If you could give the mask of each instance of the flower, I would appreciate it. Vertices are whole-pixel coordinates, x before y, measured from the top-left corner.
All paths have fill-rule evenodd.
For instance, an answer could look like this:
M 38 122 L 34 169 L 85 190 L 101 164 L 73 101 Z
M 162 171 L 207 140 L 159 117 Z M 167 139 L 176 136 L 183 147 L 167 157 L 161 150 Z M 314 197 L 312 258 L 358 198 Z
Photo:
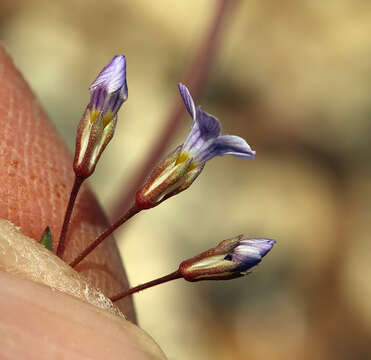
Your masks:
M 113 136 L 117 120 L 117 113 L 121 106 L 128 96 L 128 92 L 126 80 L 126 60 L 124 55 L 116 55 L 103 69 L 90 87 L 91 96 L 90 101 L 80 122 L 77 132 L 75 157 L 74 162 L 74 171 L 78 177 L 85 178 L 92 174 L 99 159 L 103 151 Z
M 143 208 L 149 208 L 157 205 L 166 199 L 179 193 L 189 187 L 202 171 L 205 163 L 216 156 L 231 155 L 244 158 L 254 158 L 255 153 L 246 141 L 240 137 L 231 135 L 221 135 L 221 128 L 220 123 L 216 118 L 202 110 L 200 106 L 196 108 L 193 100 L 186 86 L 180 83 L 178 85 L 179 91 L 188 112 L 193 119 L 190 133 L 184 143 L 176 148 L 168 157 L 157 165 L 145 183 L 139 190 L 136 197 L 137 205 Z
M 214 248 L 208 250 L 190 259 L 184 261 L 179 265 L 179 270 L 185 280 L 191 281 L 210 280 L 226 280 L 243 276 L 251 272 L 250 269 L 259 264 L 264 256 L 270 251 L 275 243 L 275 240 L 261 238 L 257 239 L 253 239 L 243 238 L 243 234 L 239 236 L 223 241 Z
M 221 127 L 220 123 L 216 118 L 202 110 L 199 105 L 196 109 L 192 98 L 186 86 L 179 82 L 178 87 L 184 103 L 193 120 L 191 130 L 187 138 L 182 147 L 180 158 L 190 158 L 195 166 L 199 166 L 216 156 L 231 155 L 238 157 L 249 158 L 254 158 L 256 152 L 252 150 L 248 143 L 240 137 L 232 135 L 221 135 Z

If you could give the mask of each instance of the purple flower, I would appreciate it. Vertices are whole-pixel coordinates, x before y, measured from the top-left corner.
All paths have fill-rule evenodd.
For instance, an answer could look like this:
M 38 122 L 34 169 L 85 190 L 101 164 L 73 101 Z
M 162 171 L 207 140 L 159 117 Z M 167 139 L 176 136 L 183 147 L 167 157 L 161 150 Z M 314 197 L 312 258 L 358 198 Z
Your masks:
M 113 136 L 117 120 L 117 113 L 121 106 L 128 96 L 128 92 L 126 80 L 126 63 L 125 56 L 121 55 L 117 55 L 103 69 L 90 87 L 91 99 L 80 122 L 77 133 L 75 157 L 74 162 L 74 171 L 78 177 L 85 178 L 92 174 L 99 159 L 103 151 Z
M 199 175 L 201 173 L 206 162 L 216 156 L 231 155 L 246 158 L 253 158 L 256 154 L 250 147 L 245 140 L 237 136 L 227 135 L 222 136 L 220 123 L 216 118 L 202 111 L 200 107 L 196 109 L 192 98 L 186 86 L 180 83 L 178 85 L 181 96 L 187 109 L 193 120 L 191 130 L 185 142 L 174 150 L 171 154 L 156 166 L 146 181 L 136 194 L 136 200 L 137 206 L 143 209 L 153 207 L 170 197 L 175 195 L 187 189 Z
M 264 256 L 270 251 L 275 243 L 275 241 L 270 239 L 245 239 L 242 235 L 223 241 L 214 248 L 208 250 L 190 259 L 183 261 L 179 267 L 179 271 L 185 279 L 189 281 L 212 280 L 225 280 L 243 276 L 251 272 L 250 269 L 259 264 Z
M 187 154 L 195 163 L 202 164 L 216 156 L 231 155 L 238 157 L 249 158 L 254 158 L 256 154 L 245 140 L 240 137 L 232 135 L 221 135 L 221 128 L 220 123 L 216 118 L 202 110 L 200 106 L 195 108 L 194 102 L 186 86 L 178 82 L 178 87 L 183 100 L 186 107 L 193 120 L 191 130 L 182 148 L 182 152 Z

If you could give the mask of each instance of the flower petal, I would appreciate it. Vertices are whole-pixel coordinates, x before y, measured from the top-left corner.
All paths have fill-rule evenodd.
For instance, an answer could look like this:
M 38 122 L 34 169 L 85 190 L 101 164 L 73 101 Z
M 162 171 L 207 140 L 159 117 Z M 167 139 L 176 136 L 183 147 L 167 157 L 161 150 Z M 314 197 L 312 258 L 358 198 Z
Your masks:
M 275 242 L 274 240 L 268 239 L 243 239 L 239 244 L 233 251 L 231 260 L 237 262 L 241 263 L 244 271 L 258 264 L 262 259 L 272 248 Z
M 179 81 L 178 85 L 178 89 L 179 87 L 180 94 L 187 109 L 193 120 L 195 120 L 196 114 L 196 112 L 194 102 L 187 87 L 181 83 Z
M 200 130 L 201 136 L 204 140 L 209 140 L 209 139 L 218 137 L 221 133 L 221 129 L 220 122 L 213 116 L 203 111 L 199 105 L 197 108 L 197 113 L 196 120 L 198 124 Z
M 221 136 L 221 126 L 219 121 L 213 116 L 203 111 L 199 105 L 195 111 L 195 106 L 192 98 L 186 86 L 178 82 L 178 87 L 183 100 L 186 107 L 193 119 L 191 130 L 183 145 L 183 149 L 195 163 L 204 163 L 216 156 L 230 155 L 247 158 L 253 158 L 255 154 L 245 140 L 237 136 Z
M 122 97 L 127 98 L 126 70 L 126 60 L 124 55 L 118 55 L 113 58 L 109 64 L 104 67 L 94 82 L 90 85 L 90 91 L 94 91 L 97 87 L 102 88 L 110 94 L 120 89 L 122 93 Z
M 216 156 L 230 155 L 238 157 L 249 158 L 254 158 L 256 152 L 252 150 L 248 143 L 242 138 L 237 136 L 231 135 L 223 135 L 225 136 L 220 136 L 214 140 L 212 145 L 210 148 L 209 152 L 205 152 L 204 156 L 202 158 L 203 162 L 207 161 Z
M 214 147 L 213 144 L 214 140 L 220 135 L 221 131 L 221 127 L 219 121 L 213 116 L 202 111 L 201 107 L 197 107 L 196 121 L 193 122 L 191 130 L 189 135 L 184 143 L 184 149 L 189 152 L 191 157 L 196 161 L 200 161 L 203 157 L 207 157 Z M 210 158 L 214 156 L 208 157 Z
M 242 246 L 247 247 L 245 246 L 253 247 L 258 250 L 259 253 L 261 257 L 264 257 L 272 248 L 275 243 L 275 240 L 262 238 L 257 238 L 259 239 L 247 239 L 241 240 L 239 245 L 238 246 L 238 247 Z

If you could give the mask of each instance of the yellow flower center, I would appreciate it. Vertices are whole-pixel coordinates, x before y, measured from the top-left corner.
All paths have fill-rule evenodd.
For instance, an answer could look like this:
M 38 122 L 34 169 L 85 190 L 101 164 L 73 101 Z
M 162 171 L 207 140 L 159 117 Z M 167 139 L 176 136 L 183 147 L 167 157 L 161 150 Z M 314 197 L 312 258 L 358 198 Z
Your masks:
M 190 158 L 189 154 L 187 152 L 183 151 L 182 151 L 178 157 L 176 161 L 175 165 L 177 165 L 184 162 L 188 161 Z M 193 160 L 187 170 L 187 172 L 191 171 L 192 170 L 196 167 L 197 164 L 196 164 Z
M 107 127 L 105 126 L 107 125 L 113 120 L 114 116 L 112 112 L 110 112 L 106 113 L 103 117 L 103 127 Z
M 108 112 L 105 114 L 104 115 L 102 120 L 103 124 L 103 128 L 104 128 L 113 120 L 114 116 L 112 112 Z M 90 123 L 92 124 L 96 121 L 98 116 L 99 116 L 100 111 L 96 110 L 91 110 L 90 113 Z
M 99 113 L 97 110 L 94 110 L 90 111 L 90 123 L 93 124 L 95 122 L 97 117 Z

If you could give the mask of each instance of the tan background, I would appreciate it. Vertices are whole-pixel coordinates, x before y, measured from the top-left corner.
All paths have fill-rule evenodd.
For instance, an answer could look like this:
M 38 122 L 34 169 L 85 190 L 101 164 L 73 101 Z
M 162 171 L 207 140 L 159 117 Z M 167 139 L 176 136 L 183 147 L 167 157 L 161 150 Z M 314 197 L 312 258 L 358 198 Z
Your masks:
M 371 128 L 371 3 L 361 0 L 305 1 L 241 0 L 228 18 L 216 60 L 198 103 L 221 120 L 225 133 L 242 135 L 258 153 L 255 161 L 226 157 L 212 160 L 190 190 L 137 217 L 117 236 L 132 284 L 140 283 L 174 270 L 181 260 L 236 234 L 272 237 L 278 244 L 252 276 L 234 281 L 190 284 L 180 280 L 134 296 L 141 326 L 152 335 L 171 359 L 230 359 L 238 356 L 244 359 L 369 359 L 371 354 L 370 262 L 371 168 L 370 132 Z M 0 3 L 0 38 L 47 110 L 61 135 L 73 151 L 76 126 L 89 97 L 87 89 L 101 68 L 118 52 L 127 55 L 129 99 L 121 111 L 116 135 L 100 161 L 91 183 L 104 207 L 110 209 L 162 130 L 170 108 L 178 96 L 176 83 L 182 79 L 218 1 L 123 0 L 4 1 Z M 174 146 L 182 142 L 189 131 L 190 118 L 184 118 L 184 125 L 172 142 Z

